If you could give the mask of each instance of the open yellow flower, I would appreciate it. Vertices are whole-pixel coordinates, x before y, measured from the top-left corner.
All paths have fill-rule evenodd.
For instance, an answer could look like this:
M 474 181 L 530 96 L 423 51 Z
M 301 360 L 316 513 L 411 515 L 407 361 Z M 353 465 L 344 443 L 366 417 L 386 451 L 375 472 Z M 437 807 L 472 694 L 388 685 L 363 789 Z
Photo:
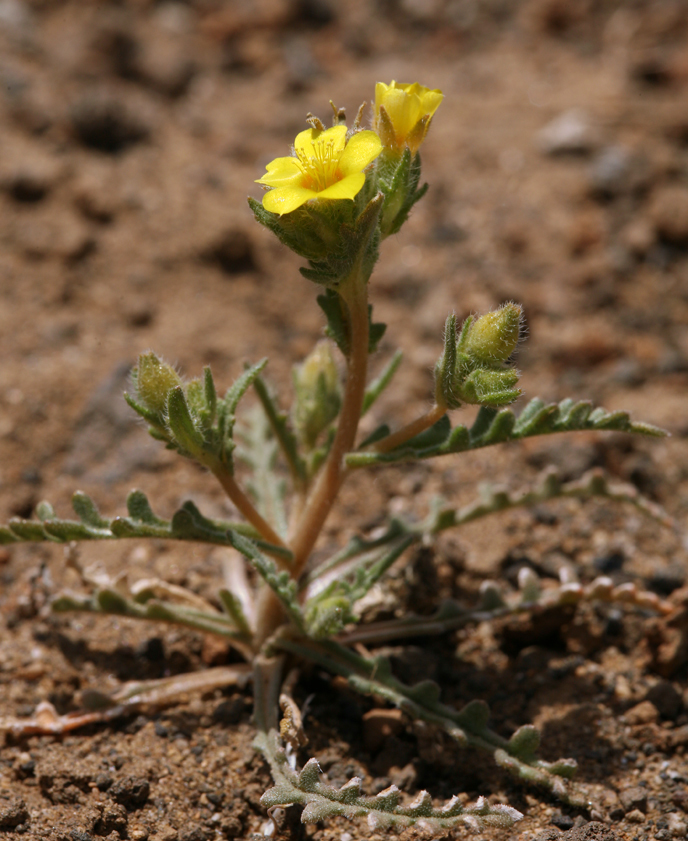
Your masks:
M 389 84 L 377 83 L 375 93 L 375 128 L 386 148 L 400 153 L 407 145 L 412 154 L 416 154 L 428 131 L 432 117 L 444 98 L 441 90 L 431 90 L 417 83 L 404 84 L 393 81 Z
M 364 170 L 380 153 L 382 146 L 379 136 L 373 131 L 359 131 L 346 140 L 347 129 L 345 125 L 338 125 L 326 130 L 310 128 L 298 134 L 294 143 L 294 156 L 276 158 L 266 167 L 267 173 L 256 182 L 273 188 L 263 196 L 263 205 L 266 210 L 281 215 L 292 212 L 311 199 L 352 200 L 363 187 L 365 180 Z

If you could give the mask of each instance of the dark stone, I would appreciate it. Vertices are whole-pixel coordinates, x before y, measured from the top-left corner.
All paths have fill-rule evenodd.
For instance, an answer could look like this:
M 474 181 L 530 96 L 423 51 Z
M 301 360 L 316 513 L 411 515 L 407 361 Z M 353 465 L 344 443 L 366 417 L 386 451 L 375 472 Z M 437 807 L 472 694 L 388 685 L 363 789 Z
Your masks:
M 225 838 L 230 839 L 240 837 L 243 831 L 243 826 L 241 820 L 234 816 L 223 817 L 220 823 L 220 828 Z
M 252 240 L 246 232 L 240 229 L 224 230 L 201 254 L 206 260 L 216 263 L 226 274 L 232 275 L 257 271 L 257 267 Z
M 675 720 L 681 710 L 683 703 L 681 694 L 669 680 L 661 680 L 648 691 L 645 699 L 651 701 L 664 719 Z
M 605 575 L 621 570 L 625 561 L 625 557 L 623 553 L 619 551 L 616 551 L 608 554 L 596 557 L 593 561 L 593 565 L 596 570 Z
M 240 696 L 236 696 L 220 702 L 213 712 L 212 716 L 214 723 L 233 725 L 238 723 L 243 716 L 245 707 L 243 698 Z
M 156 735 L 162 738 L 167 738 L 169 735 L 169 729 L 159 721 L 155 721 L 154 727 Z
M 655 573 L 649 578 L 647 583 L 650 590 L 661 596 L 667 597 L 672 594 L 675 590 L 680 589 L 686 582 L 685 576 L 681 570 L 676 570 L 666 569 Z
M 552 817 L 550 822 L 556 827 L 562 830 L 569 830 L 573 828 L 574 824 L 574 820 L 571 816 L 562 814 L 561 812 L 555 812 Z
M 101 152 L 116 154 L 130 146 L 147 138 L 149 134 L 149 129 L 138 115 L 121 99 L 103 92 L 94 92 L 85 96 L 76 103 L 72 109 L 71 116 L 72 127 L 79 140 L 86 146 Z
M 129 810 L 133 810 L 142 807 L 147 801 L 150 791 L 149 781 L 144 778 L 131 775 L 120 780 L 114 784 L 110 790 L 111 796 L 119 803 Z
M 106 791 L 112 786 L 113 782 L 113 777 L 106 773 L 102 773 L 97 775 L 95 779 L 96 787 L 102 792 Z
M 16 768 L 15 772 L 18 779 L 25 779 L 34 776 L 36 764 L 35 760 L 31 759 L 19 764 Z
M 620 792 L 619 798 L 623 806 L 627 812 L 637 809 L 644 813 L 647 811 L 647 790 L 639 786 L 635 786 L 626 789 Z
M 39 201 L 45 197 L 49 190 L 49 186 L 40 175 L 29 171 L 24 172 L 22 171 L 15 174 L 7 186 L 10 194 L 15 201 L 26 203 L 34 203 Z
M 0 806 L 0 830 L 12 830 L 29 820 L 29 813 L 25 803 L 22 799 L 13 799 L 6 805 Z

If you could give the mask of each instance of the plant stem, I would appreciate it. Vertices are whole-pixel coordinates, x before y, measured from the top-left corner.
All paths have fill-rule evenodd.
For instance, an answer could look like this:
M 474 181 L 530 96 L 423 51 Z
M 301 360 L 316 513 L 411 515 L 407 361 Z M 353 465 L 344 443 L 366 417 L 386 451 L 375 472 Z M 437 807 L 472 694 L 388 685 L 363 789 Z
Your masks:
M 350 332 L 350 352 L 347 362 L 347 379 L 337 431 L 326 462 L 308 498 L 293 539 L 291 547 L 294 556 L 293 575 L 297 579 L 305 565 L 337 496 L 344 475 L 343 458 L 354 446 L 365 393 L 369 346 L 369 321 L 366 283 L 356 271 L 341 283 L 340 293 L 348 308 Z
M 220 483 L 230 499 L 245 518 L 260 534 L 265 540 L 274 545 L 286 549 L 286 545 L 282 539 L 259 513 L 242 490 L 232 475 L 222 465 L 211 465 L 211 470 Z M 284 565 L 284 558 L 275 556 L 280 564 Z
M 430 428 L 446 414 L 448 408 L 436 405 L 432 409 L 422 416 L 411 422 L 395 432 L 376 442 L 373 446 L 374 451 L 382 453 L 386 453 L 391 451 L 422 432 Z

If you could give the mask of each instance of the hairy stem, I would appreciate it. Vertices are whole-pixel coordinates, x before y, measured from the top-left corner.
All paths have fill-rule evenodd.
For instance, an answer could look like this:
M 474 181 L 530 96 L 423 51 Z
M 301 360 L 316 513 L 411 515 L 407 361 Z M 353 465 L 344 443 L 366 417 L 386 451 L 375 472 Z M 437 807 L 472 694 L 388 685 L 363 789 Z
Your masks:
M 387 453 L 398 447 L 419 434 L 430 428 L 446 414 L 448 408 L 436 405 L 422 416 L 411 422 L 395 432 L 376 442 L 373 446 L 374 451 L 382 453 Z
M 365 393 L 369 347 L 369 324 L 366 279 L 362 278 L 359 271 L 355 271 L 341 283 L 340 293 L 348 308 L 350 328 L 350 353 L 347 359 L 347 375 L 345 391 L 336 434 L 327 459 L 307 499 L 295 528 L 290 547 L 294 555 L 290 571 L 295 580 L 299 578 L 335 501 L 345 474 L 343 458 L 354 446 L 362 409 Z M 256 638 L 259 645 L 269 638 L 284 620 L 284 612 L 281 604 L 273 592 L 265 588 L 260 594 L 257 607 L 257 623 Z
M 344 455 L 354 447 L 365 393 L 368 357 L 369 331 L 367 292 L 365 284 L 356 273 L 342 283 L 342 297 L 348 307 L 350 323 L 350 352 L 347 362 L 347 375 L 345 391 L 337 431 L 326 462 L 308 498 L 294 536 L 291 548 L 294 556 L 293 574 L 298 577 L 307 561 L 340 489 L 344 472 L 343 465 Z
M 281 548 L 287 548 L 283 540 L 259 513 L 239 486 L 235 479 L 226 469 L 219 465 L 213 465 L 210 469 L 218 480 L 232 502 L 246 519 L 260 534 L 266 541 Z M 276 560 L 284 566 L 284 558 L 275 555 Z

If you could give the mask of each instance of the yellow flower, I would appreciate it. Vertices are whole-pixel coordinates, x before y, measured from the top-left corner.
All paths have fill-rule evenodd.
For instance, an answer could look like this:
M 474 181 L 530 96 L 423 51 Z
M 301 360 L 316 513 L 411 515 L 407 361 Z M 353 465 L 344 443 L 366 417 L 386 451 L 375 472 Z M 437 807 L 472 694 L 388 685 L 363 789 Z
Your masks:
M 403 84 L 393 81 L 388 85 L 377 82 L 375 93 L 375 128 L 382 140 L 384 146 L 399 153 L 407 145 L 412 154 L 416 154 L 428 131 L 432 117 L 444 98 L 441 90 L 431 90 L 417 83 Z
M 364 185 L 365 177 L 363 171 L 380 153 L 382 146 L 379 138 L 374 131 L 361 131 L 346 139 L 347 128 L 343 125 L 338 125 L 326 130 L 312 128 L 299 133 L 295 139 L 293 156 L 277 158 L 266 166 L 267 173 L 256 182 L 272 188 L 263 198 L 263 205 L 266 210 L 281 215 L 292 212 L 311 199 L 353 199 Z

